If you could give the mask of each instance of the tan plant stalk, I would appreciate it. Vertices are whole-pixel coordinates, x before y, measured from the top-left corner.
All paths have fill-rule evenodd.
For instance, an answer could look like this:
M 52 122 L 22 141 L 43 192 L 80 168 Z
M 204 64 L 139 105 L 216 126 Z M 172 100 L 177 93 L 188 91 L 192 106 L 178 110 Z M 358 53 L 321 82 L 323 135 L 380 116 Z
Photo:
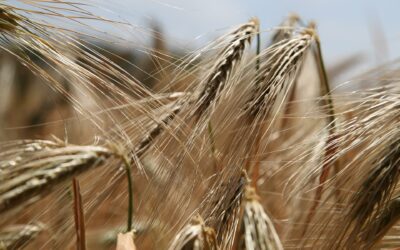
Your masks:
M 84 212 L 83 210 L 82 195 L 81 197 L 79 182 L 75 179 L 77 178 L 73 178 L 72 181 L 73 190 L 74 196 L 74 212 L 75 228 L 77 241 L 76 244 L 76 248 L 79 250 L 85 250 L 86 248 L 85 226 Z
M 335 159 L 336 153 L 338 149 L 337 144 L 337 135 L 335 135 L 336 129 L 336 122 L 335 111 L 332 100 L 329 82 L 324 62 L 323 60 L 321 47 L 319 38 L 317 35 L 315 41 L 315 46 L 312 51 L 314 57 L 317 63 L 318 67 L 318 73 L 320 81 L 321 91 L 320 95 L 323 101 L 324 102 L 322 106 L 326 108 L 327 118 L 326 117 L 327 123 L 328 137 L 326 142 L 319 181 L 315 194 L 314 202 L 311 208 L 307 219 L 306 220 L 306 224 L 309 224 L 313 217 L 316 209 L 321 199 L 323 192 L 324 185 L 328 178 L 331 167 L 333 166 L 335 173 L 339 173 L 339 163 L 337 159 Z M 315 24 L 311 22 L 310 27 L 315 33 Z M 305 226 L 304 234 L 307 229 Z

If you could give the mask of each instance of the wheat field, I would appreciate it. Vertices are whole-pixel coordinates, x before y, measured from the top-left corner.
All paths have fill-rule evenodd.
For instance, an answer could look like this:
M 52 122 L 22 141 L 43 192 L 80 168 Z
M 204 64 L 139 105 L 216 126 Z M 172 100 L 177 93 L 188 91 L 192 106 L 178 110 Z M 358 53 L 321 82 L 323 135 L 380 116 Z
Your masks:
M 309 22 L 292 13 L 273 29 L 262 28 L 257 17 L 234 26 L 225 34 L 199 49 L 184 53 L 175 53 L 166 48 L 163 33 L 155 27 L 151 30 L 152 46 L 136 45 L 141 56 L 115 49 L 123 39 L 104 33 L 90 33 L 92 21 L 119 27 L 132 27 L 127 23 L 101 17 L 85 4 L 61 0 L 0 1 L 0 4 L 0 200 L 0 249 L 103 249 L 134 250 L 149 249 L 192 250 L 343 249 L 395 249 L 400 247 L 399 221 L 400 217 L 400 92 L 398 59 L 375 67 L 340 84 L 332 84 L 332 80 L 356 65 L 359 59 L 352 57 L 331 68 L 326 67 L 316 22 Z M 357 84 L 368 87 L 352 89 L 347 86 Z M 82 28 L 77 30 L 65 25 L 71 23 Z

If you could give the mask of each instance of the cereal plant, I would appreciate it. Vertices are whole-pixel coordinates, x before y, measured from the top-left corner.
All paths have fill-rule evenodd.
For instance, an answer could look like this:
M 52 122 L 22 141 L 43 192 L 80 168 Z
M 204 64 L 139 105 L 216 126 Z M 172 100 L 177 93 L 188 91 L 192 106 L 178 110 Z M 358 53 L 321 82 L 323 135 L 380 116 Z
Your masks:
M 367 249 L 399 247 L 400 192 L 399 67 L 397 59 L 351 78 L 351 82 L 362 82 L 371 87 L 348 91 L 329 81 L 357 63 L 354 57 L 330 71 L 326 66 L 316 22 L 307 22 L 293 13 L 273 30 L 261 27 L 258 19 L 253 17 L 198 50 L 180 54 L 167 51 L 161 31 L 154 27 L 154 47 L 137 45 L 143 55 L 140 66 L 113 48 L 119 39 L 110 35 L 102 36 L 68 27 L 67 22 L 92 31 L 91 21 L 125 27 L 131 24 L 100 17 L 86 4 L 66 1 L 21 0 L 0 2 L 0 80 L 0 249 L 164 249 L 179 250 L 244 249 L 248 250 L 285 249 Z

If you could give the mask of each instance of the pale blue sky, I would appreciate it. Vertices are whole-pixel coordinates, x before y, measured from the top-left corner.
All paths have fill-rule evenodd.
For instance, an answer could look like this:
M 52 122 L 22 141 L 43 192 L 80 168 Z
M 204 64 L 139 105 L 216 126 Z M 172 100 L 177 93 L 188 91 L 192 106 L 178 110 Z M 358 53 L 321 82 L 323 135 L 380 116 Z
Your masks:
M 332 64 L 347 56 L 358 53 L 364 53 L 370 65 L 400 57 L 400 1 L 396 0 L 379 1 L 375 0 L 282 0 L 278 1 L 246 0 L 106 0 L 87 0 L 81 2 L 96 6 L 93 10 L 96 14 L 113 19 L 125 20 L 134 25 L 127 29 L 112 25 L 108 27 L 101 22 L 98 28 L 125 38 L 135 44 L 137 39 L 145 41 L 144 34 L 148 32 L 142 27 L 148 27 L 151 22 L 156 21 L 161 25 L 170 47 L 186 48 L 192 50 L 201 46 L 237 25 L 246 21 L 253 16 L 259 17 L 262 30 L 269 30 L 280 23 L 288 14 L 294 12 L 299 14 L 305 21 L 312 20 L 316 21 L 322 43 L 324 55 L 328 65 Z M 17 3 L 22 0 L 8 0 Z
M 279 24 L 283 18 L 294 11 L 306 20 L 313 20 L 317 22 L 325 56 L 328 63 L 336 62 L 347 55 L 360 52 L 368 56 L 371 62 L 376 63 L 376 47 L 380 48 L 378 62 L 386 59 L 385 50 L 390 54 L 389 59 L 400 57 L 400 1 L 391 0 L 385 1 L 361 0 L 338 0 L 332 1 L 318 0 L 290 0 L 272 1 L 250 0 L 127 0 L 116 0 L 111 2 L 103 0 L 103 6 L 115 12 L 122 18 L 134 24 L 147 25 L 154 19 L 161 24 L 172 45 L 187 45 L 195 47 L 203 44 L 208 40 L 214 38 L 231 27 L 241 23 L 253 16 L 257 16 L 261 21 L 262 29 L 266 30 Z M 372 32 L 376 27 L 380 28 L 378 32 Z M 98 0 L 92 2 L 98 4 Z

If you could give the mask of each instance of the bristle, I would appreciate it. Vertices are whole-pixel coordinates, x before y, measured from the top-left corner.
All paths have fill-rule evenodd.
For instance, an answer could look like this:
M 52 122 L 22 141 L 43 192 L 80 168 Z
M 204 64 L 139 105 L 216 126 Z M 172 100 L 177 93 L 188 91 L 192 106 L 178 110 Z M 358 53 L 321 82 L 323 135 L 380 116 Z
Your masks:
M 0 6 L 0 31 L 3 32 L 14 32 L 17 30 L 18 22 L 21 18 L 18 15 L 14 14 L 10 8 L 5 8 L 7 7 Z

